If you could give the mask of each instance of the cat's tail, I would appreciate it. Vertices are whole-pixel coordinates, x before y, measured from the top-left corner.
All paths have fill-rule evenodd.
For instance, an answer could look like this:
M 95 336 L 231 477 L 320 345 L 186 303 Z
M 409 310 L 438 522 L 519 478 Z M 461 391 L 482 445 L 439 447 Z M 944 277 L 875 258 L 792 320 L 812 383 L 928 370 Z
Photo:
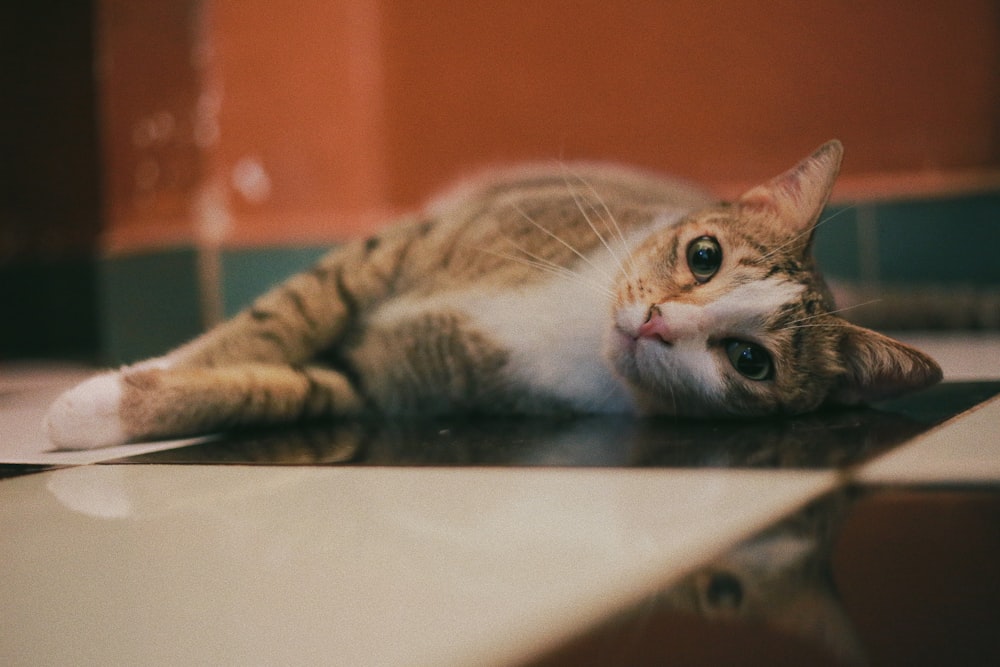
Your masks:
M 185 368 L 173 369 L 134 367 L 97 375 L 66 392 L 53 403 L 45 419 L 45 429 L 54 446 L 66 449 L 85 449 L 215 432 L 232 427 L 294 421 L 325 416 L 358 414 L 364 410 L 364 401 L 346 376 L 336 371 L 316 366 L 297 368 L 287 366 L 250 363 L 216 368 Z

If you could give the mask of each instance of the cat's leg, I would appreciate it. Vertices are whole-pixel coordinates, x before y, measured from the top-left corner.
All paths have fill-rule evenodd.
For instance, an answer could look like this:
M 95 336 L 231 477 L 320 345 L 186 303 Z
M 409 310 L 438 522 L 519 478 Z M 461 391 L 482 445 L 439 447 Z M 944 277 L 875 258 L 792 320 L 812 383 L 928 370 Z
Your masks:
M 373 239 L 350 243 L 326 255 L 311 269 L 293 277 L 256 300 L 249 308 L 171 353 L 114 371 L 97 375 L 71 389 L 53 403 L 46 418 L 46 428 L 59 446 L 92 447 L 151 437 L 152 432 L 131 430 L 119 421 L 119 407 L 132 378 L 153 377 L 153 371 L 176 371 L 225 367 L 256 363 L 276 367 L 309 364 L 319 352 L 335 346 L 360 313 L 414 277 L 404 267 L 408 257 L 425 255 L 410 248 L 426 236 L 426 225 L 406 225 L 390 230 Z M 179 435 L 178 429 L 157 434 L 163 436 Z M 168 373 L 165 377 L 187 377 Z M 165 398 L 164 407 L 173 398 Z
M 334 343 L 354 317 L 355 304 L 354 287 L 344 275 L 353 261 L 353 247 L 331 252 L 310 270 L 296 275 L 257 298 L 249 307 L 164 357 L 144 362 L 145 366 L 165 368 L 220 366 L 253 361 L 276 364 L 303 364 L 318 351 Z
M 203 434 L 235 426 L 285 422 L 325 416 L 358 414 L 364 410 L 364 400 L 343 374 L 323 367 L 309 366 L 301 368 L 257 363 L 250 363 L 213 368 L 135 368 L 96 376 L 63 395 L 53 404 L 46 419 L 46 429 L 51 440 L 56 446 L 72 449 L 85 449 L 148 440 Z
M 177 389 L 178 383 L 189 377 L 197 383 L 219 381 L 218 391 L 207 407 L 215 409 L 231 386 L 231 373 L 222 372 L 206 375 L 180 373 L 185 370 L 220 368 L 231 365 L 263 364 L 276 368 L 305 363 L 318 349 L 340 334 L 353 315 L 349 294 L 340 276 L 344 269 L 344 253 L 335 251 L 322 260 L 313 271 L 297 275 L 259 298 L 250 308 L 169 354 L 94 376 L 65 392 L 50 407 L 45 419 L 45 428 L 54 444 L 61 447 L 86 448 L 111 445 L 154 436 L 152 432 L 130 425 L 123 420 L 121 407 L 130 395 L 139 395 L 138 387 L 150 385 L 143 379 L 163 376 L 161 380 L 176 389 L 165 393 L 160 401 L 186 400 L 202 391 L 196 384 L 186 395 Z M 193 424 L 166 430 L 155 435 L 172 436 L 192 432 Z M 177 409 L 188 410 L 182 402 Z M 150 404 L 150 398 L 137 404 Z
M 312 268 L 297 275 L 260 297 L 246 310 L 169 354 L 95 376 L 71 389 L 53 403 L 46 418 L 47 429 L 58 446 L 94 447 L 154 436 L 154 431 L 131 428 L 116 420 L 121 402 L 129 395 L 130 378 L 143 378 L 162 371 L 165 378 L 184 378 L 180 371 L 258 364 L 272 367 L 309 365 L 320 352 L 335 348 L 361 315 L 379 301 L 412 284 L 425 269 L 426 259 L 420 259 L 415 270 L 410 261 L 432 255 L 413 247 L 426 241 L 431 224 L 415 223 L 398 226 L 368 240 L 349 243 L 323 257 Z M 220 417 L 204 426 L 183 427 L 183 431 L 202 430 L 227 423 Z M 179 388 L 161 403 L 164 407 L 178 396 L 197 395 L 197 389 L 186 394 Z M 167 429 L 155 436 L 179 436 L 180 430 Z M 209 383 L 226 376 L 225 372 L 206 376 Z M 224 392 L 225 383 L 217 391 Z
M 164 357 L 144 362 L 146 366 L 165 368 L 220 366 L 251 361 L 295 365 L 307 363 L 320 351 L 334 346 L 357 317 L 374 303 L 394 293 L 401 285 L 415 278 L 406 268 L 409 259 L 423 253 L 411 252 L 412 246 L 426 238 L 428 226 L 411 224 L 394 227 L 371 239 L 349 243 L 327 254 L 310 269 L 292 277 L 260 297 L 249 308 Z

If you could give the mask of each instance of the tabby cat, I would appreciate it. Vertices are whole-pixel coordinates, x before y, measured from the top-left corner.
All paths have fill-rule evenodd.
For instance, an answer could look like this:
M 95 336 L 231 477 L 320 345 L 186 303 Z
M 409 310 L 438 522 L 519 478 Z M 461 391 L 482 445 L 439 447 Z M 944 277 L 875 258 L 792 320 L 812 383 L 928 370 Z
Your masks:
M 839 318 L 810 253 L 812 235 L 839 169 L 843 147 L 832 140 L 787 172 L 725 204 L 694 187 L 618 167 L 591 165 L 522 169 L 465 185 L 416 216 L 371 237 L 335 248 L 311 268 L 265 294 L 240 314 L 169 354 L 91 378 L 56 399 L 45 423 L 51 440 L 62 448 L 86 448 L 212 432 L 237 426 L 339 416 L 465 413 L 630 413 L 708 417 L 803 413 L 826 403 L 849 404 L 883 398 L 930 385 L 942 377 L 938 364 L 921 352 Z

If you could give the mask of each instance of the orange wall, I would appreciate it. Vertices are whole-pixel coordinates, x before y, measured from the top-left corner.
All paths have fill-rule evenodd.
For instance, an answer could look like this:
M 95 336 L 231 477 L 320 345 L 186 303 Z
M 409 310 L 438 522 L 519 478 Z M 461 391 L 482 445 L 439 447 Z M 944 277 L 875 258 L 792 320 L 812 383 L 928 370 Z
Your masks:
M 192 237 L 192 203 L 205 178 L 205 148 L 198 143 L 198 103 L 202 88 L 201 63 L 194 58 L 200 0 L 172 2 L 103 0 L 98 4 L 97 29 L 98 37 L 97 74 L 99 90 L 99 111 L 103 142 L 105 212 L 107 216 L 105 245 L 113 244 L 122 249 L 188 242 Z
M 102 0 L 104 123 L 111 218 L 105 244 L 112 252 L 199 238 L 230 245 L 333 240 L 365 232 L 393 211 L 412 206 L 471 167 L 519 160 L 597 158 L 632 162 L 707 182 L 725 191 L 776 173 L 828 138 L 840 137 L 848 148 L 841 196 L 998 185 L 1000 178 L 1000 7 L 991 0 L 846 3 L 839 0 L 747 2 L 686 0 L 615 3 L 596 1 L 509 2 L 336 0 L 190 0 L 185 4 L 138 0 Z M 143 123 L 163 121 L 165 110 L 174 120 L 169 134 L 140 147 Z

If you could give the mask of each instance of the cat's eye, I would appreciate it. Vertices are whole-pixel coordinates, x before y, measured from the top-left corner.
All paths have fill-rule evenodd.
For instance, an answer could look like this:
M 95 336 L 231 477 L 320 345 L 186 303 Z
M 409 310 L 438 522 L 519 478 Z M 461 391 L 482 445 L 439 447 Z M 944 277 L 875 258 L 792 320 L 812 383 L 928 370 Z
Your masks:
M 722 261 L 722 249 L 714 238 L 707 236 L 703 236 L 696 239 L 689 244 L 687 251 L 687 259 L 689 267 L 696 280 L 700 283 L 706 282 L 718 271 Z
M 773 372 L 773 364 L 770 354 L 761 346 L 751 342 L 736 340 L 727 340 L 725 344 L 726 353 L 735 369 L 744 376 L 752 380 L 759 381 L 769 379 Z
M 737 609 L 741 606 L 744 595 L 743 586 L 737 577 L 726 572 L 718 572 L 713 574 L 709 580 L 705 593 L 706 599 L 713 607 L 723 609 Z

